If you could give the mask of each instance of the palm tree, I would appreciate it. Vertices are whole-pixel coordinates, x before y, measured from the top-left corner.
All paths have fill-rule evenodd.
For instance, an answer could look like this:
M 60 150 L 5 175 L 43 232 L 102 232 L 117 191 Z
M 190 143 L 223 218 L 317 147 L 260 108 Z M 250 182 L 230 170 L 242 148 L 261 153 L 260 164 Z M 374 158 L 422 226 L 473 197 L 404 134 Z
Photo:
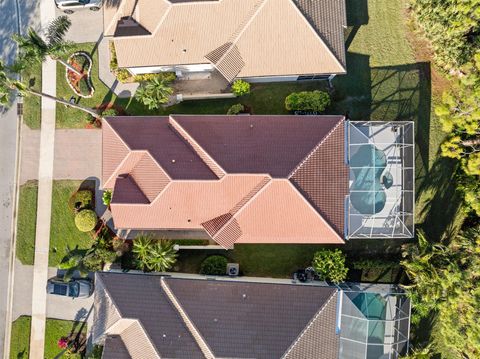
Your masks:
M 155 271 L 160 272 L 168 270 L 176 262 L 177 254 L 174 246 L 174 242 L 166 240 L 162 240 L 158 241 L 153 239 L 149 234 L 141 234 L 135 238 L 133 242 L 133 248 L 132 250 L 138 262 L 138 266 L 143 270 Z
M 150 252 L 150 256 L 146 264 L 147 268 L 152 271 L 163 272 L 171 268 L 176 261 L 177 253 L 174 247 L 174 242 L 166 240 L 162 240 L 154 243 L 151 247 Z
M 35 96 L 47 98 L 53 100 L 62 104 L 85 112 L 89 114 L 98 119 L 101 119 L 101 117 L 97 112 L 90 108 L 85 107 L 77 104 L 71 103 L 62 98 L 58 98 L 54 96 L 36 90 L 28 86 L 24 83 L 20 81 L 10 77 L 2 61 L 0 59 L 0 105 L 7 106 L 12 95 L 18 92 L 22 96 L 34 95 Z
M 60 16 L 50 22 L 46 30 L 45 40 L 32 28 L 28 28 L 27 35 L 22 36 L 18 34 L 13 35 L 13 40 L 17 42 L 20 53 L 19 60 L 16 64 L 17 67 L 27 66 L 34 62 L 43 62 L 48 57 L 60 63 L 80 76 L 82 74 L 73 67 L 60 58 L 73 48 L 73 43 L 63 40 L 71 25 L 71 22 L 67 16 Z
M 147 82 L 142 83 L 135 93 L 135 98 L 139 101 L 145 105 L 151 110 L 158 109 L 160 105 L 168 102 L 170 95 L 172 95 L 173 91 L 168 82 L 163 79 L 157 77 Z

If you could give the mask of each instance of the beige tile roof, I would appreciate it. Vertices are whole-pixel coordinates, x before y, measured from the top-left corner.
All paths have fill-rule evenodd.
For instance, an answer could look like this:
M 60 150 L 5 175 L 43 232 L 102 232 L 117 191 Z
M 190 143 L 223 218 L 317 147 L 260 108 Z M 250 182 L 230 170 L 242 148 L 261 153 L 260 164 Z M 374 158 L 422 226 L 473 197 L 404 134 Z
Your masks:
M 254 188 L 264 179 L 264 175 L 226 175 L 219 181 L 172 181 L 151 204 L 124 204 L 112 203 L 111 208 L 116 228 L 147 229 L 156 229 L 160 228 L 171 229 L 203 229 L 202 223 L 229 212 L 233 208 Z
M 126 67 L 159 66 L 213 63 L 228 80 L 238 77 L 288 75 L 321 73 L 325 74 L 345 72 L 345 68 L 319 34 L 317 30 L 292 0 L 229 0 L 180 2 L 170 3 L 166 0 L 139 0 L 132 17 L 149 31 L 152 35 L 119 37 L 115 38 L 115 44 L 119 66 Z M 118 13 L 108 8 L 105 23 L 105 33 L 111 36 L 112 30 L 109 26 L 127 12 L 120 7 Z M 330 22 L 335 28 L 336 37 L 342 38 L 343 27 L 337 22 Z M 123 0 L 128 3 L 123 7 L 130 10 L 129 0 Z M 342 18 L 342 14 L 331 14 Z

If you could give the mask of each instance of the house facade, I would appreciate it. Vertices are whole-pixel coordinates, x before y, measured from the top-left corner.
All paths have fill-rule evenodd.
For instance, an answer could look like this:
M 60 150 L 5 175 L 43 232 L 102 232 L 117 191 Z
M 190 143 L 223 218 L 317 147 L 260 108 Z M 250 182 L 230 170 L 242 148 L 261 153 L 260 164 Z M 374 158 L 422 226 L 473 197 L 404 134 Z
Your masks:
M 414 217 L 413 124 L 409 122 L 351 122 L 340 116 L 244 116 L 173 115 L 161 117 L 107 117 L 103 124 L 103 188 L 114 191 L 110 206 L 114 227 L 119 230 L 154 231 L 158 230 L 197 231 L 227 250 L 238 243 L 293 243 L 342 244 L 346 239 L 369 237 L 410 238 L 413 234 Z
M 396 359 L 408 352 L 410 301 L 403 292 L 391 285 L 365 286 L 357 284 L 330 287 L 324 283 L 304 284 L 295 284 L 286 280 L 237 278 L 231 279 L 223 277 L 207 278 L 196 275 L 156 275 L 97 272 L 95 280 L 94 319 L 91 333 L 93 342 L 104 346 L 102 359 L 217 358 L 295 359 Z
M 329 78 L 346 72 L 345 57 L 344 30 L 346 26 L 346 15 L 345 0 L 181 0 L 120 0 L 104 2 L 104 36 L 113 40 L 119 67 L 128 69 L 134 75 L 141 74 L 174 71 L 180 78 L 192 73 L 207 73 L 218 71 L 229 82 L 239 78 L 252 82 L 290 81 L 308 79 Z

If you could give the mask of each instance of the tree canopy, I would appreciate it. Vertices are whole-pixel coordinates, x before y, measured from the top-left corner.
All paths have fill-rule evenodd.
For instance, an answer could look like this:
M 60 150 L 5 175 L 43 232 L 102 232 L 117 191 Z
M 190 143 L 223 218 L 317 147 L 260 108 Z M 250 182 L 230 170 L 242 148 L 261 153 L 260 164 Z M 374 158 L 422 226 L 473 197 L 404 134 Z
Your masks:
M 441 67 L 447 70 L 456 69 L 468 62 L 469 62 L 476 49 L 480 46 L 480 8 L 478 0 L 409 0 L 418 24 L 425 30 L 425 33 L 431 42 L 435 53 L 435 61 Z
M 432 344 L 432 349 L 437 352 L 441 352 L 450 358 L 466 358 L 471 359 L 480 357 L 480 327 L 478 323 L 480 312 L 480 227 L 468 229 L 454 238 L 447 244 L 434 244 L 430 242 L 420 232 L 418 236 L 419 243 L 407 245 L 404 249 L 404 259 L 402 263 L 412 283 L 406 287 L 412 300 L 413 307 L 412 320 L 414 324 L 433 313 L 436 314 L 435 329 Z

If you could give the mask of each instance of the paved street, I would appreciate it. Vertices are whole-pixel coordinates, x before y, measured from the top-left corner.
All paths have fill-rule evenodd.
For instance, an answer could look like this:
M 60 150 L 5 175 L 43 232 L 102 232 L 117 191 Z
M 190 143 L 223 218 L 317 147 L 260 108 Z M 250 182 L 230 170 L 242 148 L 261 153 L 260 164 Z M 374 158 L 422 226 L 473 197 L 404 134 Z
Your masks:
M 0 116 L 0 171 L 1 175 L 0 180 L 0 355 L 3 355 L 5 347 L 4 342 L 8 300 L 8 286 L 10 278 L 10 255 L 12 236 L 12 224 L 14 205 L 15 164 L 17 141 L 17 126 L 16 103 L 13 103 L 9 111 L 1 111 Z M 0 25 L 0 56 L 6 64 L 11 64 L 15 58 L 16 50 L 15 44 L 10 37 L 20 29 L 24 31 L 28 25 L 38 29 L 39 14 L 38 9 L 38 2 L 34 0 L 29 0 L 17 2 L 13 0 L 1 0 L 0 5 L 0 11 L 2 18 Z

